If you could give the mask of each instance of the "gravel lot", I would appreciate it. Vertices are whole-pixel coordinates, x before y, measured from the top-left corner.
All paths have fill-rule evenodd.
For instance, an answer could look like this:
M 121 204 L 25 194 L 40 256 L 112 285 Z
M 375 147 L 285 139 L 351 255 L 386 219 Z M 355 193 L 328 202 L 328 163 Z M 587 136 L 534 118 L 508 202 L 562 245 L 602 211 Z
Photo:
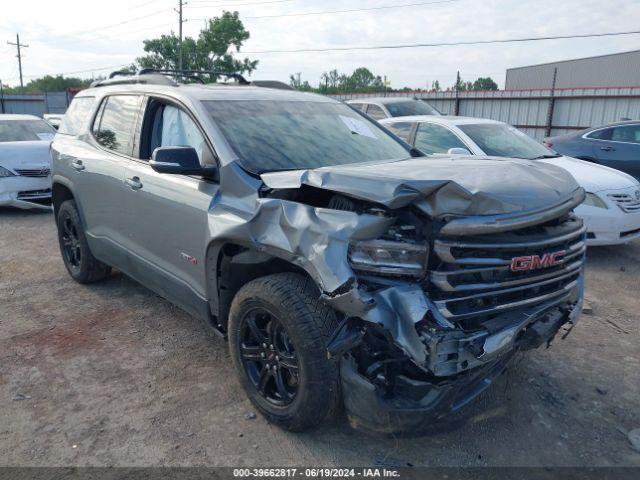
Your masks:
M 240 466 L 328 465 L 551 466 L 640 465 L 640 453 L 632 448 L 626 432 L 640 426 L 640 330 L 637 325 L 640 302 L 640 242 L 620 247 L 590 249 L 587 270 L 587 297 L 592 308 L 565 340 L 557 339 L 551 348 L 529 353 L 472 408 L 473 419 L 465 426 L 426 437 L 400 439 L 371 437 L 350 429 L 344 419 L 307 434 L 289 434 L 269 424 L 261 417 L 245 418 L 253 409 L 236 382 L 225 342 L 195 319 L 119 273 L 102 283 L 86 287 L 73 282 L 65 271 L 58 250 L 54 223 L 50 214 L 0 209 L 0 446 L 0 464 L 16 466 L 108 465 L 123 466 L 175 465 Z

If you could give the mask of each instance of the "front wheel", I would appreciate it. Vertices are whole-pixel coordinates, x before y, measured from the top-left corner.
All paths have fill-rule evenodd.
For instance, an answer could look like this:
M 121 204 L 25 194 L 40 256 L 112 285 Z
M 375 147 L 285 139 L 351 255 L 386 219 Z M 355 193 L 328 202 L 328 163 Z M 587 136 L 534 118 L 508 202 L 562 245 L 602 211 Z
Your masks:
M 57 216 L 57 223 L 59 244 L 65 267 L 73 279 L 80 283 L 89 283 L 101 280 L 109 275 L 111 268 L 95 258 L 91 252 L 87 241 L 77 207 L 74 200 L 66 200 L 60 206 Z
M 229 315 L 229 337 L 232 360 L 242 385 L 252 403 L 272 422 L 288 430 L 301 431 L 314 427 L 326 418 L 334 416 L 340 402 L 338 362 L 328 360 L 326 352 L 326 342 L 337 325 L 334 312 L 320 301 L 317 289 L 310 279 L 299 274 L 281 273 L 253 280 L 241 288 L 233 300 Z

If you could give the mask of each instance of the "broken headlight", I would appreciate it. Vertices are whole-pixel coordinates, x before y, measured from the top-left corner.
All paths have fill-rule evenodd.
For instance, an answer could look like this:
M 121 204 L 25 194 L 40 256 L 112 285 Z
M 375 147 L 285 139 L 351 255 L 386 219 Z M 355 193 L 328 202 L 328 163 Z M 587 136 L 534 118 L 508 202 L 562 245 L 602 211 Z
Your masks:
M 352 269 L 358 272 L 382 275 L 398 275 L 416 277 L 423 277 L 426 271 L 428 256 L 428 249 L 426 245 L 422 245 L 404 242 L 398 242 L 379 239 L 353 242 L 349 248 L 349 259 Z

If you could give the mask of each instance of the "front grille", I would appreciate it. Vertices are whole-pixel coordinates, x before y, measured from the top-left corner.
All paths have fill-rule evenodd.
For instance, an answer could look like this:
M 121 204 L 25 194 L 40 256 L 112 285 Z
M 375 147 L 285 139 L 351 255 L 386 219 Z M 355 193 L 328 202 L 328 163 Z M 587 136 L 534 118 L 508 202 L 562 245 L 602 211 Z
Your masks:
M 15 170 L 17 174 L 21 176 L 34 177 L 46 177 L 50 175 L 50 170 L 49 168 L 46 168 L 42 169 L 17 169 Z
M 608 194 L 608 197 L 612 200 L 625 212 L 630 213 L 640 212 L 640 198 L 631 195 L 626 193 L 619 194 Z
M 51 189 L 44 189 L 42 190 L 36 190 L 24 191 L 18 192 L 17 197 L 20 200 L 41 199 L 46 198 L 50 198 L 52 193 Z
M 506 311 L 532 308 L 546 303 L 556 304 L 569 297 L 578 280 L 585 259 L 585 228 L 579 218 L 571 217 L 561 221 L 556 220 L 539 226 L 503 233 L 482 235 L 471 237 L 441 237 L 434 242 L 435 259 L 426 288 L 439 311 L 446 319 L 464 328 L 477 328 L 484 322 Z M 514 257 L 535 256 L 539 259 L 562 250 L 566 252 L 551 266 L 538 268 L 534 270 L 512 271 L 511 266 Z

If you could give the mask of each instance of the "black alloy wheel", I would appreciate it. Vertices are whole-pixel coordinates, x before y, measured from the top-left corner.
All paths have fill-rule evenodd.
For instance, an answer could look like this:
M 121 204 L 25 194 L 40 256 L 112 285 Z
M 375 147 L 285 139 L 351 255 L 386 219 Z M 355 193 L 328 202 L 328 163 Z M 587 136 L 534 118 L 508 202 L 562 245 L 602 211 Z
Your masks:
M 300 380 L 300 372 L 297 355 L 292 341 L 286 330 L 279 321 L 277 317 L 263 308 L 256 308 L 245 314 L 242 320 L 240 330 L 240 342 L 239 349 L 245 371 L 259 395 L 272 404 L 278 406 L 285 406 L 291 403 L 295 398 Z

